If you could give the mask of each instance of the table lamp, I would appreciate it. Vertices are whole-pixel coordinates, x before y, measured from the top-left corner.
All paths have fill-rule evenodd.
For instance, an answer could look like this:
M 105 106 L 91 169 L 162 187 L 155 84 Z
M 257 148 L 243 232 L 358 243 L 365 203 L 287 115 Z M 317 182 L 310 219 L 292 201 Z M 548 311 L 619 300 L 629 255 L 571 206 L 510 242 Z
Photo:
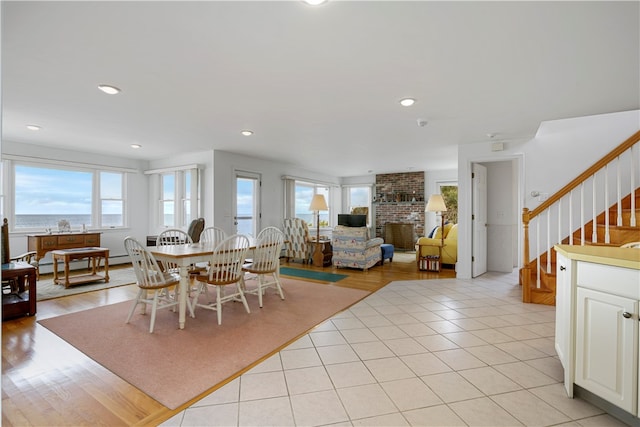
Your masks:
M 328 207 L 324 195 L 318 194 L 314 195 L 310 205 L 309 210 L 317 212 L 317 220 L 316 218 L 317 230 L 316 243 L 313 255 L 312 257 L 314 266 L 323 266 L 323 260 L 324 256 L 319 241 L 319 227 L 320 229 L 319 220 L 320 211 L 328 211 Z
M 428 202 L 425 209 L 425 212 L 439 212 L 441 215 L 441 230 L 442 246 L 444 246 L 444 221 L 445 213 L 447 210 L 444 200 L 441 194 L 432 194 L 429 198 Z

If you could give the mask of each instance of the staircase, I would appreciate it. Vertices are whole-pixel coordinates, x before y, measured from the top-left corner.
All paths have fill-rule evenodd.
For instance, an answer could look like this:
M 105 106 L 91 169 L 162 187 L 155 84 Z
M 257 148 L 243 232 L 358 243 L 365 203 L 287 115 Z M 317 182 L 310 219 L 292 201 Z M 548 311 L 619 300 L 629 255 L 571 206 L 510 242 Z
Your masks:
M 556 281 L 556 254 L 553 248 L 554 244 L 583 245 L 620 246 L 625 243 L 640 241 L 640 189 L 637 176 L 640 169 L 640 131 L 633 135 L 532 211 L 527 208 L 523 209 L 523 230 L 524 236 L 523 267 L 520 271 L 520 281 L 523 291 L 523 302 L 540 304 L 555 305 Z M 529 254 L 533 252 L 537 258 L 531 260 Z

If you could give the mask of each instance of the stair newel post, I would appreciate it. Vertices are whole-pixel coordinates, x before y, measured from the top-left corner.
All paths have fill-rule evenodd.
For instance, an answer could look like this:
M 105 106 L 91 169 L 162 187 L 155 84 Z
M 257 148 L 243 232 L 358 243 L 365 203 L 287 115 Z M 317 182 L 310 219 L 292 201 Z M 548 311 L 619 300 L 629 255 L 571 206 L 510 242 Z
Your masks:
M 523 296 L 523 302 L 527 303 L 531 301 L 530 292 L 531 275 L 529 257 L 529 231 L 530 213 L 529 209 L 525 207 L 523 210 L 522 218 L 523 224 L 523 264 L 521 277 L 521 281 Z

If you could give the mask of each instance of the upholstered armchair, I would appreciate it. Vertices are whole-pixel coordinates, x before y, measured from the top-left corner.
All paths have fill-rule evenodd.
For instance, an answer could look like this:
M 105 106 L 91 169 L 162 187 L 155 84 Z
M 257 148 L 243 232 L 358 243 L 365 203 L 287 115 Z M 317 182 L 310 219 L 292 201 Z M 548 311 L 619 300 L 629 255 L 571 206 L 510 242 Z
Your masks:
M 332 235 L 333 257 L 333 265 L 336 267 L 348 267 L 361 269 L 365 271 L 376 264 L 381 260 L 381 249 L 380 245 L 384 242 L 382 238 L 369 238 L 369 229 L 366 227 L 358 227 L 336 226 L 333 230 Z
M 284 220 L 283 229 L 285 237 L 285 252 L 284 256 L 288 259 L 301 259 L 305 264 L 310 260 L 312 246 L 310 243 L 309 229 L 305 221 L 299 218 L 288 218 Z
M 449 223 L 444 225 L 444 246 L 442 247 L 441 262 L 443 264 L 456 264 L 457 260 L 457 231 L 458 225 Z M 416 262 L 418 259 L 419 255 L 426 256 L 435 256 L 440 255 L 439 247 L 443 244 L 442 235 L 442 231 L 441 227 L 437 227 L 431 238 L 427 237 L 423 237 L 419 238 L 416 244 Z

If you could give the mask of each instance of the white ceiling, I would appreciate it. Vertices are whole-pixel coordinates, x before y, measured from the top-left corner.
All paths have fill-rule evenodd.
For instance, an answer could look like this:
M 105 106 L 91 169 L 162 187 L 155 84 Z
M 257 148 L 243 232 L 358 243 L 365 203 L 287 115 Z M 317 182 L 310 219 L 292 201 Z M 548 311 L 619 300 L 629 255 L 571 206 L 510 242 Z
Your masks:
M 182 152 L 218 149 L 272 159 L 337 176 L 456 168 L 459 145 L 487 141 L 489 132 L 495 134 L 494 140 L 514 141 L 532 138 L 541 121 L 629 110 L 640 109 L 640 2 L 501 2 L 333 1 L 315 8 L 298 1 L 94 2 L 2 1 L 2 140 L 144 159 L 166 158 Z M 122 88 L 120 95 L 108 96 L 97 90 L 102 82 Z M 408 95 L 418 100 L 413 107 L 401 107 L 397 101 Z M 39 132 L 27 131 L 27 123 L 43 126 Z M 245 138 L 239 132 L 250 128 L 256 134 Z M 142 144 L 141 150 L 130 149 L 132 143 Z M 418 119 L 429 121 L 425 127 L 418 126 Z

